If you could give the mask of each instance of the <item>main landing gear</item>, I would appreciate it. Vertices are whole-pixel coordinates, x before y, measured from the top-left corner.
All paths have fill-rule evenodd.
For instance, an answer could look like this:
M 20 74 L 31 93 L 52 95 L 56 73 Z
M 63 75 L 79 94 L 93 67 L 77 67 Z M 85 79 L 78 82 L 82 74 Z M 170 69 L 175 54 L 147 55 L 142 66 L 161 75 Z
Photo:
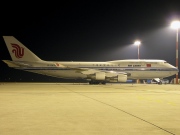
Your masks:
M 101 84 L 105 85 L 107 83 L 104 81 L 90 81 L 89 84 L 92 85 L 96 85 Z

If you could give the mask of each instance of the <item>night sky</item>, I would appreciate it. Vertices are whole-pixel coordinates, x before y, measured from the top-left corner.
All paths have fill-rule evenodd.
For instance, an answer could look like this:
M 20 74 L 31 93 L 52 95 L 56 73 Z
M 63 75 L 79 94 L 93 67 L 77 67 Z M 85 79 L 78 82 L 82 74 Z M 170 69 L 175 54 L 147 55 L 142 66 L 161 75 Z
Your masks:
M 125 59 L 138 59 L 137 46 L 132 45 L 137 38 L 142 42 L 140 48 L 140 59 L 163 59 L 175 66 L 175 55 L 176 35 L 176 31 L 170 28 L 171 22 L 175 19 L 180 19 L 180 1 L 170 0 L 148 0 L 150 1 L 142 0 L 127 0 L 126 2 L 116 1 L 87 1 L 89 0 L 81 1 L 63 1 L 63 0 L 56 3 L 51 2 L 35 3 L 31 2 L 15 3 L 8 3 L 1 4 L 0 13 L 1 11 L 0 22 L 0 32 L 1 36 L 0 41 L 0 56 L 1 60 L 11 60 L 10 56 L 3 39 L 2 36 L 13 36 L 16 38 L 39 57 L 44 60 L 55 61 L 107 61 Z M 9 81 L 16 82 L 20 81 L 49 82 L 67 81 L 68 80 L 54 78 L 9 68 L 6 64 L 0 61 L 0 81 Z M 180 60 L 179 62 L 179 68 L 180 66 Z

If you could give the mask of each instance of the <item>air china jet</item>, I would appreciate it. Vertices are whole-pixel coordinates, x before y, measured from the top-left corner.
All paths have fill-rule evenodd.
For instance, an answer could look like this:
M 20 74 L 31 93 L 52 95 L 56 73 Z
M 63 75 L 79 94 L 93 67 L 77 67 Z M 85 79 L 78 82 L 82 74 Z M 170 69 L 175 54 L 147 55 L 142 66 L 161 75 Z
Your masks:
M 171 76 L 176 74 L 179 70 L 175 67 L 168 63 L 164 60 L 140 59 L 135 59 L 119 60 L 100 62 L 83 62 L 79 61 L 75 62 L 53 61 L 46 61 L 41 59 L 32 52 L 20 42 L 12 36 L 3 36 L 12 60 L 3 60 L 8 66 L 13 68 L 27 71 L 31 72 L 59 78 L 76 79 L 83 79 L 87 80 L 91 84 L 96 84 L 100 83 L 104 84 L 107 82 L 125 82 L 129 79 L 144 79 L 163 78 Z

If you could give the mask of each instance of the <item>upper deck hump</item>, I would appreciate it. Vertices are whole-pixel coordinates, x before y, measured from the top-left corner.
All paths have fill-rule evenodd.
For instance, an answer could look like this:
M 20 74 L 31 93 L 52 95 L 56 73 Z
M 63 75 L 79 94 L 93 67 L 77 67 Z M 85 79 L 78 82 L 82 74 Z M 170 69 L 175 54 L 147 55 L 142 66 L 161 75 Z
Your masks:
M 118 60 L 108 61 L 106 62 L 117 63 L 130 62 L 167 62 L 164 60 L 150 59 L 127 59 L 125 60 Z

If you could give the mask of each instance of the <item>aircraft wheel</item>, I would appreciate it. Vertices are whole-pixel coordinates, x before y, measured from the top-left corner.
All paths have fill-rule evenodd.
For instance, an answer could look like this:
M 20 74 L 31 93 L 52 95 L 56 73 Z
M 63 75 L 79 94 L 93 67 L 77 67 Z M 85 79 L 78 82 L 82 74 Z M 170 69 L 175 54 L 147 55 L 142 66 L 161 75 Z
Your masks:
M 104 82 L 102 82 L 103 85 L 107 85 L 106 84 L 105 80 Z
M 161 80 L 160 82 L 158 82 L 159 85 L 163 85 L 162 84 Z

